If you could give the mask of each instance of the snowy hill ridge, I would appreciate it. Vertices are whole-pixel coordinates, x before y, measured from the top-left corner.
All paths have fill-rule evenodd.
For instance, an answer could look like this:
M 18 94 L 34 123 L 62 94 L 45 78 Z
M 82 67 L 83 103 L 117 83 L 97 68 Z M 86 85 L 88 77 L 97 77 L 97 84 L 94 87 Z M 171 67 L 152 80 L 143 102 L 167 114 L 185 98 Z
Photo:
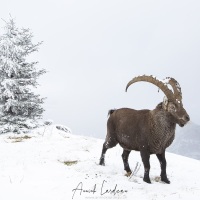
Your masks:
M 171 146 L 166 150 L 168 151 L 177 154 L 200 160 L 200 126 L 191 122 L 184 127 L 185 128 L 180 128 L 178 127 L 176 132 L 175 139 Z
M 171 184 L 164 184 L 159 180 L 160 168 L 159 163 L 155 155 L 151 155 L 151 164 L 150 177 L 153 184 L 148 184 L 142 181 L 143 173 L 143 167 L 140 168 L 136 175 L 129 179 L 125 175 L 121 158 L 122 148 L 119 146 L 109 150 L 106 155 L 106 165 L 102 166 L 98 165 L 101 150 L 104 140 L 74 135 L 67 129 L 57 129 L 55 125 L 51 125 L 45 129 L 44 128 L 38 129 L 32 133 L 27 135 L 21 135 L 8 134 L 0 135 L 0 184 L 1 186 L 0 199 L 8 200 L 17 199 L 23 200 L 32 199 L 42 200 L 46 199 L 51 200 L 68 200 L 72 199 L 76 200 L 89 199 L 137 199 L 141 200 L 152 199 L 156 200 L 165 199 L 191 199 L 195 200 L 199 199 L 200 193 L 200 186 L 198 173 L 200 168 L 200 161 L 168 153 L 166 155 L 168 164 L 167 171 Z M 133 151 L 130 155 L 130 165 L 133 171 L 137 162 L 142 164 L 139 153 Z

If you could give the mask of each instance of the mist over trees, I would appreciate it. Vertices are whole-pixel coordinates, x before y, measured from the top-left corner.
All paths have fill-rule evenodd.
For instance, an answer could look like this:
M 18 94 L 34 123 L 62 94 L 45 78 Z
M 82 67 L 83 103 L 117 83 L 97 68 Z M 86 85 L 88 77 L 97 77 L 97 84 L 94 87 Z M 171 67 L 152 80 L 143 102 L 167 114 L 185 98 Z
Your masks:
M 34 44 L 32 43 L 33 35 L 30 29 L 20 28 L 17 27 L 15 22 L 12 18 L 7 22 L 5 21 L 4 33 L 0 37 L 0 133 L 13 132 L 21 133 L 29 131 L 28 129 L 34 128 L 39 126 L 38 120 L 42 117 L 44 110 L 42 106 L 45 98 L 40 97 L 40 95 L 33 92 L 33 88 L 37 88 L 38 84 L 37 79 L 47 71 L 44 69 L 37 69 L 38 62 L 31 62 L 27 59 L 29 55 L 37 51 L 42 42 Z

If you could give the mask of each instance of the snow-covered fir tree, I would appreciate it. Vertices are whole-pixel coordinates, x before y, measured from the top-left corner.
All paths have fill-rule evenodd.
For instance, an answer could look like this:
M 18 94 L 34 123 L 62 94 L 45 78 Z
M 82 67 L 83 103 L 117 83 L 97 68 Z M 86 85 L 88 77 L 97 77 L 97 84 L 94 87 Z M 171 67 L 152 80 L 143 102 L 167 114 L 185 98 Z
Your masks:
M 42 116 L 44 110 L 42 106 L 44 102 L 44 98 L 41 98 L 40 95 L 34 93 L 32 89 L 37 88 L 38 84 L 37 79 L 41 75 L 47 72 L 43 69 L 37 69 L 36 66 L 38 62 L 28 62 L 27 57 L 32 53 L 38 50 L 41 43 L 33 44 L 32 41 L 33 35 L 29 29 L 21 28 L 17 28 L 15 22 L 12 18 L 7 22 L 5 22 L 5 32 L 0 37 L 0 133 L 10 132 L 10 131 L 19 133 L 26 132 L 30 129 L 38 126 L 38 121 Z

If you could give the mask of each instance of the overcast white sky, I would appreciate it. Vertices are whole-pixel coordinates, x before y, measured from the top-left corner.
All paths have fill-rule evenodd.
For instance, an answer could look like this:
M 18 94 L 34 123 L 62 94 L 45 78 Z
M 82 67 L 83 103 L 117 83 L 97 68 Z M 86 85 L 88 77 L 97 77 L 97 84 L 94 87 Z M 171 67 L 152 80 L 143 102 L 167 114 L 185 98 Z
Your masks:
M 193 122 L 200 124 L 199 101 L 200 103 L 199 85 L 200 63 L 200 0 L 136 0 L 63 0 L 1 0 L 0 13 L 0 18 L 9 19 L 9 14 L 16 19 L 17 26 L 31 29 L 34 34 L 34 41 L 44 41 L 38 53 L 34 54 L 34 59 L 39 62 L 39 67 L 47 69 L 48 73 L 41 77 L 38 91 L 42 96 L 46 97 L 44 119 L 52 119 L 56 123 L 63 124 L 71 128 L 74 133 L 104 138 L 106 133 L 107 111 L 112 108 L 129 107 L 139 109 L 146 108 L 153 109 L 163 98 L 164 94 L 158 91 L 155 86 L 147 83 L 138 83 L 130 87 L 126 94 L 125 89 L 127 82 L 135 76 L 145 74 L 154 75 L 161 79 L 172 76 L 181 84 L 183 95 L 183 103 Z M 0 19 L 0 27 L 4 27 L 4 21 Z

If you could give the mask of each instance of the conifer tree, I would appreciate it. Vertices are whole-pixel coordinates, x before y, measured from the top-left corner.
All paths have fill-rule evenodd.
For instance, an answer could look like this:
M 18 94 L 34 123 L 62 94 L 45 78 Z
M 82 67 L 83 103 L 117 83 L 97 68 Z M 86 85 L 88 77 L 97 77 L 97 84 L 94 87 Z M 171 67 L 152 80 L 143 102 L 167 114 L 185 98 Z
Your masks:
M 21 28 L 17 28 L 15 22 L 12 18 L 7 22 L 5 22 L 5 32 L 0 37 L 0 133 L 13 132 L 19 133 L 28 131 L 28 129 L 34 128 L 38 126 L 38 121 L 42 116 L 44 110 L 42 106 L 44 102 L 44 98 L 41 98 L 40 95 L 34 93 L 32 89 L 37 88 L 38 84 L 37 79 L 41 75 L 47 72 L 43 69 L 37 69 L 36 66 L 38 62 L 28 62 L 27 57 L 32 53 L 38 50 L 38 48 L 41 44 L 41 42 L 34 44 L 32 42 L 33 35 L 29 29 Z

